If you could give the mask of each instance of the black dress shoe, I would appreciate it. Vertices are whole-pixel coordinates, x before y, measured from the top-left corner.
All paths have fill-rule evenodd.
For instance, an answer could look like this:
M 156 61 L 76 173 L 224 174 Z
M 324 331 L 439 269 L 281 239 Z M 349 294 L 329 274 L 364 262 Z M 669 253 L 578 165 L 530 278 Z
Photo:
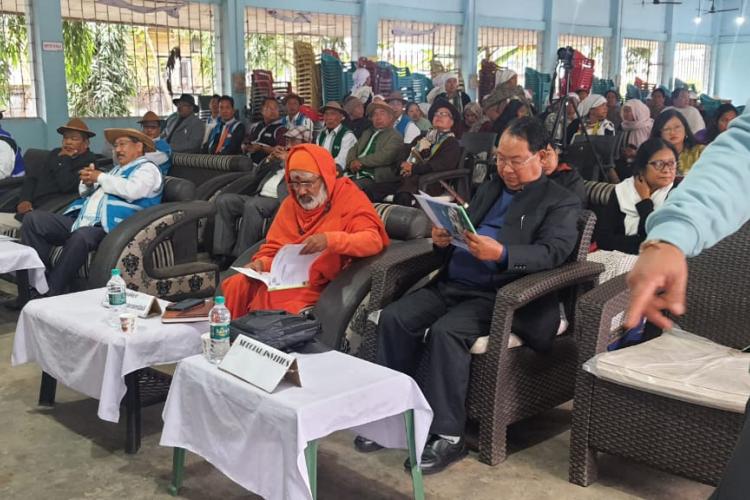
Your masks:
M 354 438 L 354 445 L 356 450 L 362 453 L 368 453 L 372 452 L 377 451 L 384 448 L 376 442 L 363 437 L 359 435 Z
M 448 440 L 439 436 L 431 439 L 427 444 L 421 456 L 421 467 L 422 473 L 426 475 L 439 473 L 452 464 L 459 461 L 468 455 L 468 450 L 465 444 L 465 440 L 461 438 L 458 443 L 453 444 Z M 410 460 L 408 457 L 403 465 L 408 472 L 412 471 Z

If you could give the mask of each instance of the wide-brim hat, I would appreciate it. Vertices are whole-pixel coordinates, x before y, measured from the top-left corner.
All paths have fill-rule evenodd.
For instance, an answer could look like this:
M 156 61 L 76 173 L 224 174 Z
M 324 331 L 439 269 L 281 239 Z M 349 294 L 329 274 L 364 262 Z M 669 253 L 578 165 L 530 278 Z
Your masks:
M 386 103 L 395 100 L 401 101 L 403 103 L 407 103 L 408 101 L 409 100 L 405 99 L 400 91 L 393 91 L 384 99 Z
M 81 133 L 89 138 L 93 137 L 97 134 L 90 130 L 84 121 L 79 118 L 72 118 L 67 124 L 58 128 L 57 132 L 62 135 L 67 131 L 73 131 Z
M 367 108 L 367 117 L 371 116 L 373 112 L 377 109 L 382 109 L 386 111 L 395 119 L 396 117 L 396 112 L 388 105 L 384 103 L 378 102 L 371 102 Z
M 144 144 L 144 153 L 153 152 L 156 150 L 155 145 L 153 140 L 142 132 L 135 129 L 127 128 L 109 128 L 104 130 L 105 137 L 108 142 L 113 145 L 116 140 L 121 137 L 128 137 Z
M 149 122 L 154 122 L 161 123 L 161 119 L 160 118 L 157 114 L 152 111 L 148 111 L 137 123 L 141 124 Z
M 430 108 L 428 112 L 428 118 L 431 123 L 438 109 L 443 108 L 448 110 L 451 114 L 454 124 L 459 123 L 461 119 L 460 114 L 456 108 L 449 102 L 445 99 L 437 99 L 434 103 Z
M 348 114 L 341 105 L 341 104 L 335 101 L 331 101 L 321 108 L 321 114 L 328 110 L 332 110 L 337 111 L 343 115 L 345 119 L 350 119 Z
M 199 106 L 195 102 L 194 96 L 190 94 L 183 94 L 178 98 L 172 101 L 175 106 L 179 106 L 179 102 L 185 102 L 193 106 L 195 112 L 199 112 Z

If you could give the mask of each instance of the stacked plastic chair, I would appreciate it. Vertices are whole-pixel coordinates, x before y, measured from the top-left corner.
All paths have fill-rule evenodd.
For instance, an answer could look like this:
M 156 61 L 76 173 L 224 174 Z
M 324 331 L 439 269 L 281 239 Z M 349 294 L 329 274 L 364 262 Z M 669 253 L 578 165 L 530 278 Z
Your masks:
M 715 115 L 719 107 L 722 103 L 722 101 L 711 97 L 706 94 L 700 94 L 699 99 L 705 113 L 707 117 L 711 118 Z
M 373 90 L 375 94 L 379 94 L 385 96 L 390 93 L 395 89 L 394 83 L 394 72 L 391 68 L 391 65 L 387 63 L 382 63 L 380 62 L 375 65 L 375 71 L 376 75 L 373 84 Z
M 251 77 L 251 97 L 250 101 L 252 114 L 252 121 L 257 121 L 262 120 L 261 109 L 264 98 L 274 96 L 272 72 L 264 70 L 253 70 Z
M 531 92 L 534 104 L 537 110 L 543 110 L 551 92 L 551 75 L 539 72 L 531 68 L 526 67 L 525 70 L 525 83 L 524 88 Z
M 320 107 L 320 78 L 319 71 L 316 67 L 315 56 L 312 45 L 307 42 L 295 41 L 293 45 L 294 60 L 296 73 L 295 92 L 302 97 L 307 104 L 316 109 Z
M 322 87 L 322 100 L 324 103 L 332 101 L 342 101 L 346 92 L 345 87 L 343 65 L 339 58 L 329 51 L 325 51 L 321 54 L 320 71 L 320 75 Z
M 479 72 L 479 102 L 482 102 L 485 96 L 490 94 L 495 87 L 496 75 L 498 68 L 497 64 L 487 59 L 482 59 Z
M 414 102 L 422 103 L 427 101 L 427 96 L 434 86 L 431 79 L 426 75 L 419 73 L 412 73 L 411 80 Z

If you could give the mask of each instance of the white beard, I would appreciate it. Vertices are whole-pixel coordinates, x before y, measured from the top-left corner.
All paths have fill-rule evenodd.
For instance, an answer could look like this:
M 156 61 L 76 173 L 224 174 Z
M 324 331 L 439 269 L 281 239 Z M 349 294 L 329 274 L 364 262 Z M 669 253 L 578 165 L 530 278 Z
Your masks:
M 297 200 L 304 210 L 310 211 L 318 208 L 323 205 L 327 199 L 328 195 L 327 190 L 325 185 L 323 185 L 320 190 L 318 194 L 303 202 L 298 196 Z

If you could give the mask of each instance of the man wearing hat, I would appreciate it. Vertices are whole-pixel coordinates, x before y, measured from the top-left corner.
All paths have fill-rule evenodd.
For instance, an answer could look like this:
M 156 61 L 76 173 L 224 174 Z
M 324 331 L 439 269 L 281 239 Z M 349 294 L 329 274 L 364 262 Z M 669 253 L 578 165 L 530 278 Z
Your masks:
M 96 170 L 92 164 L 80 171 L 79 197 L 66 209 L 63 215 L 42 211 L 34 211 L 27 215 L 21 230 L 21 242 L 35 249 L 47 268 L 47 279 L 49 286 L 49 295 L 64 294 L 79 269 L 85 262 L 89 253 L 97 248 L 106 235 L 124 220 L 141 210 L 160 203 L 162 194 L 163 179 L 158 167 L 146 158 L 145 154 L 156 151 L 152 138 L 135 129 L 105 129 L 104 133 L 108 142 L 112 145 L 118 165 L 108 173 Z M 53 246 L 62 245 L 63 249 L 60 259 L 53 268 L 50 262 L 50 252 Z
M 302 126 L 294 126 L 285 133 L 286 146 L 276 146 L 271 153 L 258 166 L 252 183 L 245 189 L 244 194 L 225 193 L 216 198 L 217 213 L 215 218 L 213 250 L 219 261 L 222 268 L 226 267 L 244 251 L 263 238 L 263 231 L 266 221 L 272 218 L 281 203 L 288 193 L 284 177 L 285 160 L 291 147 L 311 142 L 312 135 L 308 129 Z M 242 221 L 237 232 L 236 221 L 241 217 Z
M 288 129 L 294 126 L 302 126 L 308 129 L 312 134 L 313 128 L 313 123 L 311 119 L 300 111 L 301 106 L 305 103 L 302 97 L 293 93 L 291 93 L 286 95 L 283 102 L 286 108 L 286 115 L 282 117 L 281 124 Z
M 394 193 L 400 182 L 400 177 L 398 169 L 398 162 L 404 148 L 402 136 L 392 127 L 396 116 L 394 109 L 385 103 L 373 102 L 367 107 L 368 115 L 373 123 L 373 127 L 365 131 L 354 147 L 350 149 L 347 158 L 347 170 L 345 175 L 349 177 L 366 192 L 371 201 L 380 201 L 386 196 Z
M 173 152 L 188 153 L 200 153 L 205 131 L 205 123 L 198 118 L 197 113 L 199 108 L 196 104 L 193 96 L 189 94 L 182 94 L 179 98 L 172 100 L 177 108 L 177 112 L 170 115 L 167 119 L 163 137 L 171 147 Z
M 303 288 L 269 291 L 264 283 L 241 274 L 234 275 L 221 284 L 232 317 L 236 318 L 254 310 L 283 310 L 295 314 L 315 304 L 326 286 L 356 258 L 363 258 L 377 254 L 390 243 L 382 221 L 367 198 L 348 178 L 338 177 L 333 157 L 322 147 L 311 144 L 302 144 L 290 149 L 286 161 L 285 178 L 290 194 L 281 204 L 268 232 L 264 243 L 247 266 L 258 272 L 270 271 L 273 259 L 281 247 L 291 244 L 303 244 L 302 254 L 322 253 L 312 264 L 309 271 L 309 284 Z
M 7 230 L 20 227 L 22 219 L 30 212 L 56 196 L 67 193 L 73 194 L 77 191 L 80 169 L 90 165 L 97 159 L 96 155 L 89 150 L 89 139 L 95 135 L 80 118 L 73 118 L 65 125 L 58 128 L 57 132 L 62 135 L 62 144 L 60 148 L 56 148 L 51 151 L 44 162 L 38 165 L 30 165 L 24 177 L 15 213 L 0 213 L 0 231 Z
M 15 177 L 23 175 L 25 170 L 21 149 L 12 137 L 10 133 L 3 129 L 0 124 L 0 180 L 9 177 Z M 3 117 L 4 110 L 0 110 L 0 121 Z
M 220 96 L 219 103 L 219 117 L 215 125 L 212 130 L 203 153 L 219 155 L 236 155 L 241 154 L 241 149 L 245 134 L 245 125 L 235 117 L 234 99 L 228 95 Z
M 395 114 L 394 128 L 403 138 L 404 144 L 411 144 L 413 140 L 417 138 L 421 133 L 419 129 L 406 114 L 404 109 L 407 102 L 399 91 L 394 91 L 389 94 L 386 99 L 386 103 L 392 108 Z
M 365 115 L 365 107 L 361 100 L 354 96 L 349 96 L 344 101 L 344 109 L 349 117 L 343 124 L 352 131 L 358 140 L 366 130 L 373 125 Z
M 346 167 L 346 160 L 349 150 L 357 143 L 357 138 L 342 122 L 349 117 L 339 102 L 331 101 L 325 105 L 322 109 L 325 127 L 320 133 L 317 140 L 317 144 L 327 149 L 333 156 L 339 173 L 343 173 Z
M 159 168 L 163 176 L 168 175 L 171 165 L 171 160 L 172 150 L 168 143 L 160 137 L 161 133 L 161 120 L 154 112 L 148 111 L 138 123 L 141 124 L 142 132 L 153 140 L 156 150 L 155 152 L 147 153 L 145 156 Z

